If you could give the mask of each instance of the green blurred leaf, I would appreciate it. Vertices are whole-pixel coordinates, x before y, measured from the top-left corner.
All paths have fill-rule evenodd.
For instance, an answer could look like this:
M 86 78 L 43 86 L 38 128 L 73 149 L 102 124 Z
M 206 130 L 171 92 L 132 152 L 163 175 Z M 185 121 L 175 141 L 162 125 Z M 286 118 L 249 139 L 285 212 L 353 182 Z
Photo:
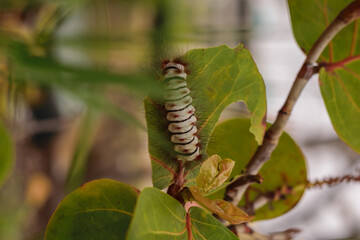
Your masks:
M 221 113 L 227 105 L 233 102 L 242 100 L 246 103 L 251 114 L 252 123 L 249 127 L 251 132 L 255 135 L 257 142 L 261 144 L 265 128 L 264 121 L 266 113 L 266 108 L 265 87 L 260 74 L 248 50 L 241 45 L 232 49 L 223 44 L 222 46 L 204 49 L 197 49 L 191 50 L 183 56 L 183 59 L 193 65 L 194 70 L 193 74 L 189 74 L 187 80 L 191 93 L 198 120 L 197 125 L 199 132 L 202 153 L 205 153 L 210 135 Z M 145 102 L 146 117 L 148 129 L 149 145 L 149 152 L 152 160 L 153 178 L 153 183 L 155 187 L 162 189 L 169 185 L 173 178 L 174 173 L 178 168 L 175 151 L 173 151 L 173 145 L 170 141 L 170 134 L 167 130 L 168 123 L 165 117 L 165 109 L 162 107 L 163 103 L 147 98 Z M 185 172 L 187 181 L 186 185 L 193 185 L 198 174 L 201 164 L 206 158 L 205 154 L 202 159 L 193 162 L 189 162 L 185 167 Z
M 19 175 L 22 176 L 20 171 L 16 171 L 14 174 L 15 177 L 10 178 L 0 189 L 0 239 L 25 239 L 25 233 L 19 229 L 23 229 L 24 219 L 29 219 L 33 214 L 33 208 L 29 208 L 27 204 L 24 200 L 24 182 Z
M 346 27 L 337 34 L 329 44 L 320 57 L 320 61 L 323 67 L 320 73 L 320 86 L 323 98 L 333 125 L 337 133 L 342 140 L 358 152 L 360 152 L 360 97 L 359 93 L 360 89 L 360 42 L 358 37 L 360 34 L 360 21 L 359 19 Z M 347 6 L 353 0 L 345 0 L 341 1 L 335 0 L 324 1 L 316 0 L 288 0 L 292 22 L 294 35 L 300 47 L 307 53 L 310 49 L 316 40 L 341 10 Z
M 233 233 L 224 226 L 210 214 L 199 208 L 195 207 L 190 207 L 188 216 L 183 206 L 177 200 L 155 188 L 146 188 L 140 195 L 128 233 L 127 240 L 136 240 L 140 239 L 153 240 L 173 240 L 177 239 L 188 240 L 189 233 L 188 230 L 190 226 L 192 239 L 199 240 L 238 239 Z
M 203 194 L 204 194 L 220 186 L 228 179 L 235 164 L 235 162 L 230 159 L 224 159 L 223 161 L 219 155 L 213 155 L 206 160 L 201 167 L 198 177 L 196 179 L 196 185 Z
M 80 100 L 88 106 L 105 112 L 128 124 L 143 128 L 143 124 L 133 116 L 114 104 L 107 100 L 105 95 L 107 87 L 111 86 L 124 85 L 127 87 L 143 94 L 150 91 L 154 94 L 158 94 L 159 88 L 154 79 L 150 80 L 150 77 L 145 75 L 120 75 L 98 70 L 82 68 L 64 65 L 57 62 L 52 58 L 32 56 L 23 44 L 12 44 L 12 53 L 13 59 L 16 64 L 13 71 L 13 78 L 20 83 L 26 81 L 42 85 L 51 86 L 58 90 L 64 90 L 73 97 Z
M 282 200 L 271 203 L 273 210 L 270 209 L 268 204 L 259 209 L 255 213 L 255 220 L 267 219 L 279 216 L 288 211 L 299 201 L 304 191 L 304 187 L 307 181 L 306 170 L 306 165 L 304 157 L 300 149 L 287 133 L 283 133 L 276 148 L 272 154 L 270 159 L 262 168 L 259 173 L 264 179 L 263 184 L 253 184 L 254 187 L 263 192 L 271 192 L 285 185 L 297 190 Z M 232 158 L 235 162 L 235 166 L 230 176 L 230 178 L 240 174 L 257 148 L 256 142 L 252 134 L 248 131 L 250 124 L 250 119 L 232 119 L 217 125 L 211 137 L 208 148 L 208 154 L 218 154 L 223 158 Z M 225 192 L 223 191 L 208 197 L 213 198 L 221 198 Z M 254 200 L 258 193 L 254 192 L 250 196 L 250 201 Z M 244 199 L 240 204 L 244 205 Z M 218 144 L 220 139 L 222 144 Z
M 151 92 L 151 94 L 160 94 L 161 89 L 159 83 L 156 82 L 152 76 L 143 74 L 117 74 L 106 71 L 98 70 L 95 68 L 88 68 L 66 65 L 60 63 L 54 59 L 49 57 L 43 57 L 31 55 L 29 51 L 25 45 L 18 43 L 13 43 L 10 47 L 9 51 L 14 61 L 18 66 L 17 70 L 22 72 L 25 76 L 29 76 L 28 80 L 42 84 L 64 86 L 72 86 L 75 84 L 86 84 L 82 86 L 95 85 L 99 87 L 109 84 L 122 85 L 127 87 L 132 90 L 145 94 Z
M 79 134 L 77 143 L 75 148 L 75 152 L 72 160 L 70 169 L 67 177 L 66 186 L 66 192 L 69 193 L 74 190 L 78 187 L 83 183 L 84 179 L 85 172 L 87 168 L 87 163 L 88 155 L 92 145 L 97 128 L 95 126 L 98 119 L 98 116 L 88 109 L 84 115 L 81 120 Z
M 251 221 L 254 217 L 247 215 L 246 213 L 236 206 L 232 205 L 232 204 L 221 199 L 212 200 L 207 198 L 203 196 L 199 188 L 195 186 L 192 186 L 189 188 L 192 195 L 198 203 L 202 205 L 208 209 L 222 218 L 228 221 L 232 224 L 240 224 L 242 223 Z
M 46 231 L 45 240 L 62 239 L 70 240 L 93 239 L 124 239 L 133 214 L 138 193 L 138 190 L 128 185 L 109 179 L 100 179 L 85 184 L 64 198 L 49 221 Z
M 10 134 L 8 132 L 2 122 L 1 120 L 0 123 L 0 186 L 4 181 L 10 173 L 11 170 L 14 163 L 14 148 Z

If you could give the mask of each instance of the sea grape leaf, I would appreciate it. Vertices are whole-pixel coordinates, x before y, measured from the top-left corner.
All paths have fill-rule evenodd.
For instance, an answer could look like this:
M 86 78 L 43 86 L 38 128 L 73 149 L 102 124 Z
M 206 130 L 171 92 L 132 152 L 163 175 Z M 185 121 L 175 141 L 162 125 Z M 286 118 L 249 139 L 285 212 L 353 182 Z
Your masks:
M 4 181 L 10 173 L 11 170 L 13 165 L 14 157 L 14 149 L 10 134 L 8 132 L 2 122 L 0 120 L 0 186 Z
M 196 185 L 200 191 L 204 194 L 220 186 L 228 179 L 235 164 L 235 162 L 230 159 L 224 159 L 223 161 L 219 155 L 213 155 L 207 159 L 203 164 L 200 169 L 199 174 L 196 179 Z
M 201 145 L 201 150 L 203 157 L 199 160 L 190 162 L 185 165 L 186 185 L 193 185 L 202 163 L 206 158 L 206 150 L 209 138 L 221 113 L 227 105 L 233 102 L 242 100 L 246 103 L 248 108 L 251 113 L 251 123 L 250 130 L 255 136 L 257 142 L 261 144 L 265 128 L 264 121 L 266 113 L 266 106 L 265 87 L 261 76 L 253 60 L 249 51 L 241 45 L 233 49 L 225 45 L 211 48 L 190 50 L 182 58 L 189 62 L 189 65 L 194 65 L 194 71 L 188 75 L 187 80 L 188 84 L 196 111 L 198 133 Z M 148 129 L 149 151 L 152 163 L 153 176 L 153 183 L 155 187 L 162 189 L 171 184 L 174 175 L 178 168 L 178 163 L 176 159 L 176 155 L 173 149 L 173 145 L 170 141 L 170 134 L 167 130 L 168 123 L 165 117 L 164 103 L 147 97 L 144 102 Z
M 70 240 L 92 239 L 124 239 L 132 217 L 138 194 L 138 190 L 126 184 L 108 179 L 102 179 L 89 182 L 83 185 L 63 199 L 52 216 L 47 227 L 45 237 L 46 240 L 64 239 Z
M 190 192 L 197 202 L 222 218 L 228 221 L 232 224 L 240 224 L 242 223 L 251 221 L 254 217 L 248 215 L 238 207 L 233 205 L 232 204 L 221 199 L 212 200 L 207 198 L 203 196 L 199 188 L 195 186 L 190 186 Z
M 360 154 L 360 78 L 360 60 L 343 67 L 327 71 L 325 68 L 320 71 L 320 86 L 322 95 L 333 126 L 341 139 Z
M 284 186 L 292 187 L 294 191 L 283 199 L 271 203 L 272 208 L 267 204 L 255 211 L 255 220 L 269 219 L 283 214 L 295 206 L 300 199 L 304 191 L 304 187 L 307 181 L 305 159 L 300 149 L 287 133 L 283 133 L 276 148 L 272 154 L 270 159 L 262 168 L 259 173 L 263 178 L 263 184 L 253 184 L 252 186 L 262 192 L 272 192 Z M 223 158 L 231 158 L 236 162 L 230 178 L 234 177 L 244 170 L 247 163 L 257 148 L 257 144 L 253 136 L 247 131 L 250 124 L 250 119 L 231 119 L 217 125 L 213 133 L 209 142 L 208 151 L 209 155 L 216 153 Z M 222 198 L 224 191 L 207 196 L 210 198 Z M 250 191 L 250 202 L 259 194 L 255 191 Z M 245 204 L 244 199 L 240 204 L 241 206 Z M 223 144 L 217 144 L 220 140 Z
M 360 42 L 359 38 L 360 32 L 360 20 L 358 19 L 339 32 L 331 41 L 320 57 L 319 61 L 323 67 L 320 72 L 320 77 L 319 82 L 323 98 L 333 126 L 340 138 L 351 147 L 358 152 L 360 152 L 360 128 L 359 124 L 360 120 Z M 310 49 L 316 40 L 341 10 L 347 6 L 353 0 L 345 0 L 341 1 L 333 0 L 324 1 L 316 0 L 288 0 L 294 35 L 300 47 L 307 53 Z
M 210 214 L 204 210 L 196 207 L 190 207 L 188 214 L 182 205 L 176 200 L 169 195 L 155 188 L 145 188 L 140 195 L 136 207 L 133 219 L 130 226 L 126 240 L 138 240 L 142 239 L 153 240 L 186 240 L 190 239 L 201 240 L 234 239 L 238 239 L 235 235 Z

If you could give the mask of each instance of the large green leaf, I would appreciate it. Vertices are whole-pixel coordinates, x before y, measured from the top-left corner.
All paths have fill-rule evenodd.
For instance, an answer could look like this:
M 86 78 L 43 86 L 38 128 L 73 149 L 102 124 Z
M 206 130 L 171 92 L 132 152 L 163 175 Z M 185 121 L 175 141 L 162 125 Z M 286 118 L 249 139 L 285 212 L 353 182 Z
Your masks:
M 190 207 L 188 214 L 187 214 L 184 208 L 177 200 L 155 188 L 146 188 L 140 195 L 136 207 L 133 220 L 132 221 L 128 233 L 127 240 L 138 240 L 142 239 L 151 240 L 185 240 L 192 239 L 199 240 L 238 239 L 234 234 L 225 227 L 215 218 L 204 210 L 196 207 Z M 193 238 L 189 238 L 189 236 L 193 236 Z
M 306 53 L 310 50 L 313 45 L 326 28 L 335 18 L 343 8 L 344 8 L 354 0 L 340 0 L 342 1 L 334 0 L 288 0 L 289 7 L 293 31 L 296 40 L 301 49 Z M 356 45 L 359 45 L 359 40 L 353 37 L 360 33 L 360 29 L 354 25 L 358 25 L 358 20 L 345 28 L 330 42 L 329 46 L 325 49 L 320 58 L 321 61 L 330 62 L 334 62 L 342 60 L 348 57 L 350 52 L 358 54 L 360 53 L 360 48 L 356 49 Z M 355 48 L 351 51 L 351 46 Z
M 46 230 L 45 239 L 47 240 L 64 239 L 68 240 L 95 239 L 124 239 L 133 214 L 138 194 L 138 190 L 128 185 L 109 179 L 102 179 L 89 182 L 79 188 L 67 196 L 59 205 L 49 222 Z
M 1 121 L 0 122 L 0 185 L 2 184 L 5 179 L 9 174 L 12 168 L 13 164 L 14 153 L 13 144 L 10 135 Z
M 192 73 L 189 74 L 187 80 L 193 100 L 193 105 L 196 110 L 196 115 L 198 119 L 197 126 L 199 133 L 201 145 L 202 159 L 188 163 L 185 167 L 185 172 L 187 181 L 186 185 L 191 185 L 195 183 L 194 179 L 198 174 L 200 165 L 206 158 L 206 150 L 209 138 L 221 113 L 226 106 L 233 102 L 241 100 L 246 103 L 251 114 L 251 123 L 250 130 L 255 136 L 258 143 L 262 142 L 263 136 L 265 129 L 264 121 L 266 113 L 266 108 L 265 87 L 260 74 L 248 50 L 241 45 L 232 49 L 223 44 L 222 46 L 204 49 L 198 49 L 192 50 L 187 53 L 183 57 L 190 65 L 194 65 Z M 178 168 L 178 164 L 175 153 L 173 150 L 173 145 L 170 141 L 170 133 L 166 130 L 168 123 L 165 117 L 165 111 L 163 107 L 163 102 L 147 98 L 145 102 L 146 117 L 148 129 L 149 143 L 149 152 L 152 160 L 153 178 L 153 185 L 161 189 L 166 187 L 172 182 L 173 176 Z
M 333 125 L 340 138 L 355 150 L 360 152 L 360 97 L 359 93 L 360 89 L 360 43 L 359 39 L 360 31 L 360 20 L 358 19 L 339 32 L 329 44 L 322 54 L 319 60 L 323 67 L 320 73 L 320 86 L 323 98 Z M 294 35 L 300 47 L 307 53 L 317 39 L 325 29 L 344 7 L 345 7 L 353 0 L 344 0 L 340 1 L 336 0 L 288 0 L 293 28 Z
M 337 133 L 341 139 L 355 150 L 360 153 L 360 61 L 350 63 L 347 67 L 335 69 L 332 71 L 327 71 L 323 68 L 320 72 L 320 84 L 321 92 L 333 125 Z
M 304 187 L 307 181 L 305 159 L 300 149 L 287 133 L 283 133 L 276 148 L 272 154 L 270 159 L 262 168 L 259 173 L 264 179 L 263 184 L 253 184 L 254 187 L 263 192 L 272 192 L 284 186 L 289 186 L 294 189 L 293 193 L 288 196 L 284 199 L 271 203 L 272 209 L 271 211 L 269 203 L 255 211 L 255 220 L 268 219 L 281 215 L 292 208 L 300 199 L 304 191 Z M 257 148 L 257 144 L 253 136 L 249 133 L 248 129 L 250 125 L 250 120 L 246 119 L 232 119 L 217 125 L 211 137 L 208 148 L 208 155 L 217 154 L 224 158 L 232 158 L 235 162 L 235 166 L 231 174 L 230 178 L 240 174 L 241 171 L 244 170 L 247 163 Z M 256 192 L 251 192 L 250 202 L 259 194 Z M 212 198 L 219 198 L 219 194 L 215 194 Z M 244 204 L 243 200 L 240 205 Z

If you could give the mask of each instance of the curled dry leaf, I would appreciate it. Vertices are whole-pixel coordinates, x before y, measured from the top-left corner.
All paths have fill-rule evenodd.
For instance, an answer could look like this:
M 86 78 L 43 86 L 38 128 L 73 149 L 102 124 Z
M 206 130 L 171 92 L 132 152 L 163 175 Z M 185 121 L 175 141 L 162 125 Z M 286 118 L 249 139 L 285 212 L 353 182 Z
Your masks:
M 254 217 L 248 215 L 238 207 L 233 205 L 230 203 L 223 200 L 217 199 L 219 200 L 212 200 L 205 197 L 201 194 L 201 192 L 198 187 L 192 186 L 189 188 L 192 195 L 198 203 L 205 207 L 212 212 L 216 214 L 222 218 L 228 221 L 232 224 L 240 224 L 242 223 L 251 221 Z
M 200 172 L 196 180 L 196 184 L 201 193 L 204 194 L 220 186 L 228 179 L 235 164 L 234 160 L 228 159 L 222 160 L 219 155 L 213 155 L 208 158 L 200 168 Z

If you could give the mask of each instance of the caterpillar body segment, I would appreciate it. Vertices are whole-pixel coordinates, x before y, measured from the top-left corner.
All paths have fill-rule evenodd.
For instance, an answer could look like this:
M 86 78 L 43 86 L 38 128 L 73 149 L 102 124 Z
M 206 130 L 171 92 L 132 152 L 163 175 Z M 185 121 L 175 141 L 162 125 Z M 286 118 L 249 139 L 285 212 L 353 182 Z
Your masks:
M 177 161 L 192 161 L 198 158 L 200 154 L 199 140 L 197 136 L 197 132 L 198 130 L 196 126 L 197 119 L 195 115 L 195 109 L 193 105 L 191 105 L 192 101 L 190 94 L 190 90 L 187 86 L 186 77 L 187 79 L 187 74 L 185 71 L 185 67 L 183 64 L 172 62 L 163 63 L 163 69 L 165 89 L 164 97 L 165 101 L 166 118 L 169 122 L 168 129 L 171 134 L 171 140 L 175 145 L 174 150 L 177 154 Z

